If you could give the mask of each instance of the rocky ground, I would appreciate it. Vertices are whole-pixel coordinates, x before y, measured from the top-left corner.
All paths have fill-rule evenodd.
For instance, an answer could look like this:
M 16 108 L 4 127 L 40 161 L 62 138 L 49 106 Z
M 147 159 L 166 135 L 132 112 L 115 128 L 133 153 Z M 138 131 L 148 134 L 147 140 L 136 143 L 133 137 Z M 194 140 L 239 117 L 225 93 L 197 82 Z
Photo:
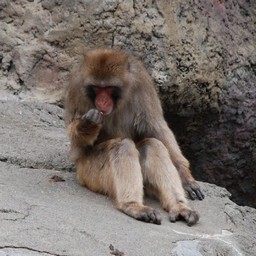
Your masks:
M 72 164 L 68 161 L 68 144 L 63 121 L 63 110 L 57 106 L 45 104 L 8 101 L 0 101 L 0 192 L 0 256 L 58 255 L 63 256 L 89 255 L 144 256 L 166 255 L 177 256 L 213 256 L 217 255 L 234 256 L 251 256 L 255 254 L 256 248 L 256 209 L 238 206 L 229 199 L 230 194 L 224 189 L 211 184 L 201 183 L 202 188 L 207 197 L 203 201 L 190 201 L 193 208 L 200 212 L 201 217 L 199 223 L 192 227 L 188 227 L 184 222 L 170 223 L 165 212 L 161 210 L 163 220 L 161 225 L 146 224 L 135 220 L 114 209 L 112 201 L 107 197 L 93 193 L 82 187 L 76 182 Z M 147 199 L 148 204 L 160 209 L 160 203 Z

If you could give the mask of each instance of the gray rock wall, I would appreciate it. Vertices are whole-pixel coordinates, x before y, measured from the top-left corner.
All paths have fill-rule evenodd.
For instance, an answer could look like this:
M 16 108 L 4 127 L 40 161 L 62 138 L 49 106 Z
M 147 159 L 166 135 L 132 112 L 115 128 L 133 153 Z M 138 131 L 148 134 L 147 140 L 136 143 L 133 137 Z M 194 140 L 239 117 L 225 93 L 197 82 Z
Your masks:
M 234 198 L 238 203 L 255 206 L 256 178 L 256 116 L 255 112 L 256 106 L 256 35 L 256 1 L 235 0 L 225 1 L 212 0 L 182 1 L 148 0 L 136 1 L 106 0 L 102 1 L 84 0 L 77 1 L 61 0 L 30 0 L 10 1 L 0 0 L 0 97 L 4 99 L 17 98 L 22 100 L 41 101 L 62 104 L 62 92 L 68 82 L 70 72 L 84 50 L 94 47 L 115 47 L 130 50 L 142 58 L 155 81 L 168 119 L 178 138 L 186 155 L 191 162 L 193 172 L 198 179 L 213 182 L 227 187 L 233 194 Z

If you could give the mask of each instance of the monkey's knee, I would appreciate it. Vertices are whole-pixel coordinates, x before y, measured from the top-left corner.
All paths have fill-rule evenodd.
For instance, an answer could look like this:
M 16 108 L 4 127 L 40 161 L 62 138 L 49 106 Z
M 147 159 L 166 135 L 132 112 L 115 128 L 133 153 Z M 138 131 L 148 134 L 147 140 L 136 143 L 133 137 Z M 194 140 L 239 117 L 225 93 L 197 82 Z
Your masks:
M 159 140 L 155 138 L 148 138 L 144 140 L 146 141 L 146 143 L 150 146 L 154 148 L 167 151 L 167 149 L 162 142 L 162 141 Z
M 143 159 L 149 158 L 154 159 L 159 159 L 163 160 L 166 159 L 170 159 L 168 151 L 164 144 L 161 141 L 154 138 L 147 138 L 137 144 L 140 153 L 140 157 Z

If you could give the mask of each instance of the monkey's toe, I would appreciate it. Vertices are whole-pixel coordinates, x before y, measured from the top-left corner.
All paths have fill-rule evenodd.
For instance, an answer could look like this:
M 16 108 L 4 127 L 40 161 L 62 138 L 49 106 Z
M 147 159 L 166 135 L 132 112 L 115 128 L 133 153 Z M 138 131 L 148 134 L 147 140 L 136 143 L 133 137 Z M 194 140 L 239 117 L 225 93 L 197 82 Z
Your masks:
M 149 213 L 150 219 L 152 223 L 160 225 L 161 223 L 161 218 L 160 214 L 157 210 L 153 210 L 153 211 Z
M 173 210 L 173 209 L 168 213 L 170 222 L 175 222 L 182 219 L 186 221 L 188 226 L 191 226 L 197 223 L 199 219 L 199 214 L 195 211 L 192 210 L 188 208 L 184 208 L 186 209 L 178 210 L 179 209 Z
M 161 223 L 161 218 L 160 213 L 152 208 L 145 206 L 143 210 L 142 208 L 137 214 L 136 219 L 146 222 L 160 225 Z
M 169 212 L 168 216 L 169 214 L 169 218 L 170 222 L 174 223 L 175 222 L 179 219 L 179 213 L 175 211 L 170 211 L 172 212 Z
M 188 226 L 191 226 L 197 223 L 199 219 L 199 214 L 197 212 L 190 209 L 185 209 L 187 210 L 183 210 L 180 214 L 183 219 L 184 217 L 185 222 L 186 221 Z
M 150 207 L 136 203 L 132 202 L 133 203 L 126 203 L 124 204 L 120 207 L 118 208 L 128 215 L 138 220 L 146 222 L 160 225 L 161 223 L 161 218 L 160 213 L 156 210 Z

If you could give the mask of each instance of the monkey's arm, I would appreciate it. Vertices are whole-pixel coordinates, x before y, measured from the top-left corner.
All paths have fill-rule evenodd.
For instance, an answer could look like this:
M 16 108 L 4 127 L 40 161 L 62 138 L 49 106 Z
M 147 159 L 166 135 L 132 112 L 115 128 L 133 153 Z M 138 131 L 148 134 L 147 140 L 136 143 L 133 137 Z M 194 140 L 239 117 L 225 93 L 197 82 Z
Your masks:
M 86 114 L 81 117 L 75 118 L 68 126 L 68 134 L 70 138 L 71 144 L 71 156 L 73 160 L 76 160 L 80 155 L 83 150 L 84 149 L 88 146 L 92 146 L 96 140 L 99 134 L 101 128 L 102 117 L 101 113 L 98 110 L 94 109 L 90 109 Z
M 181 180 L 184 188 L 188 193 L 190 197 L 193 201 L 196 197 L 200 200 L 204 200 L 204 195 L 200 189 L 199 185 L 198 184 L 193 177 L 190 171 L 189 166 L 189 162 L 183 155 L 173 133 L 165 123 L 159 130 L 159 126 L 155 131 L 155 137 L 160 140 L 161 140 L 168 150 L 170 155 L 171 159 L 176 167 L 180 175 Z

